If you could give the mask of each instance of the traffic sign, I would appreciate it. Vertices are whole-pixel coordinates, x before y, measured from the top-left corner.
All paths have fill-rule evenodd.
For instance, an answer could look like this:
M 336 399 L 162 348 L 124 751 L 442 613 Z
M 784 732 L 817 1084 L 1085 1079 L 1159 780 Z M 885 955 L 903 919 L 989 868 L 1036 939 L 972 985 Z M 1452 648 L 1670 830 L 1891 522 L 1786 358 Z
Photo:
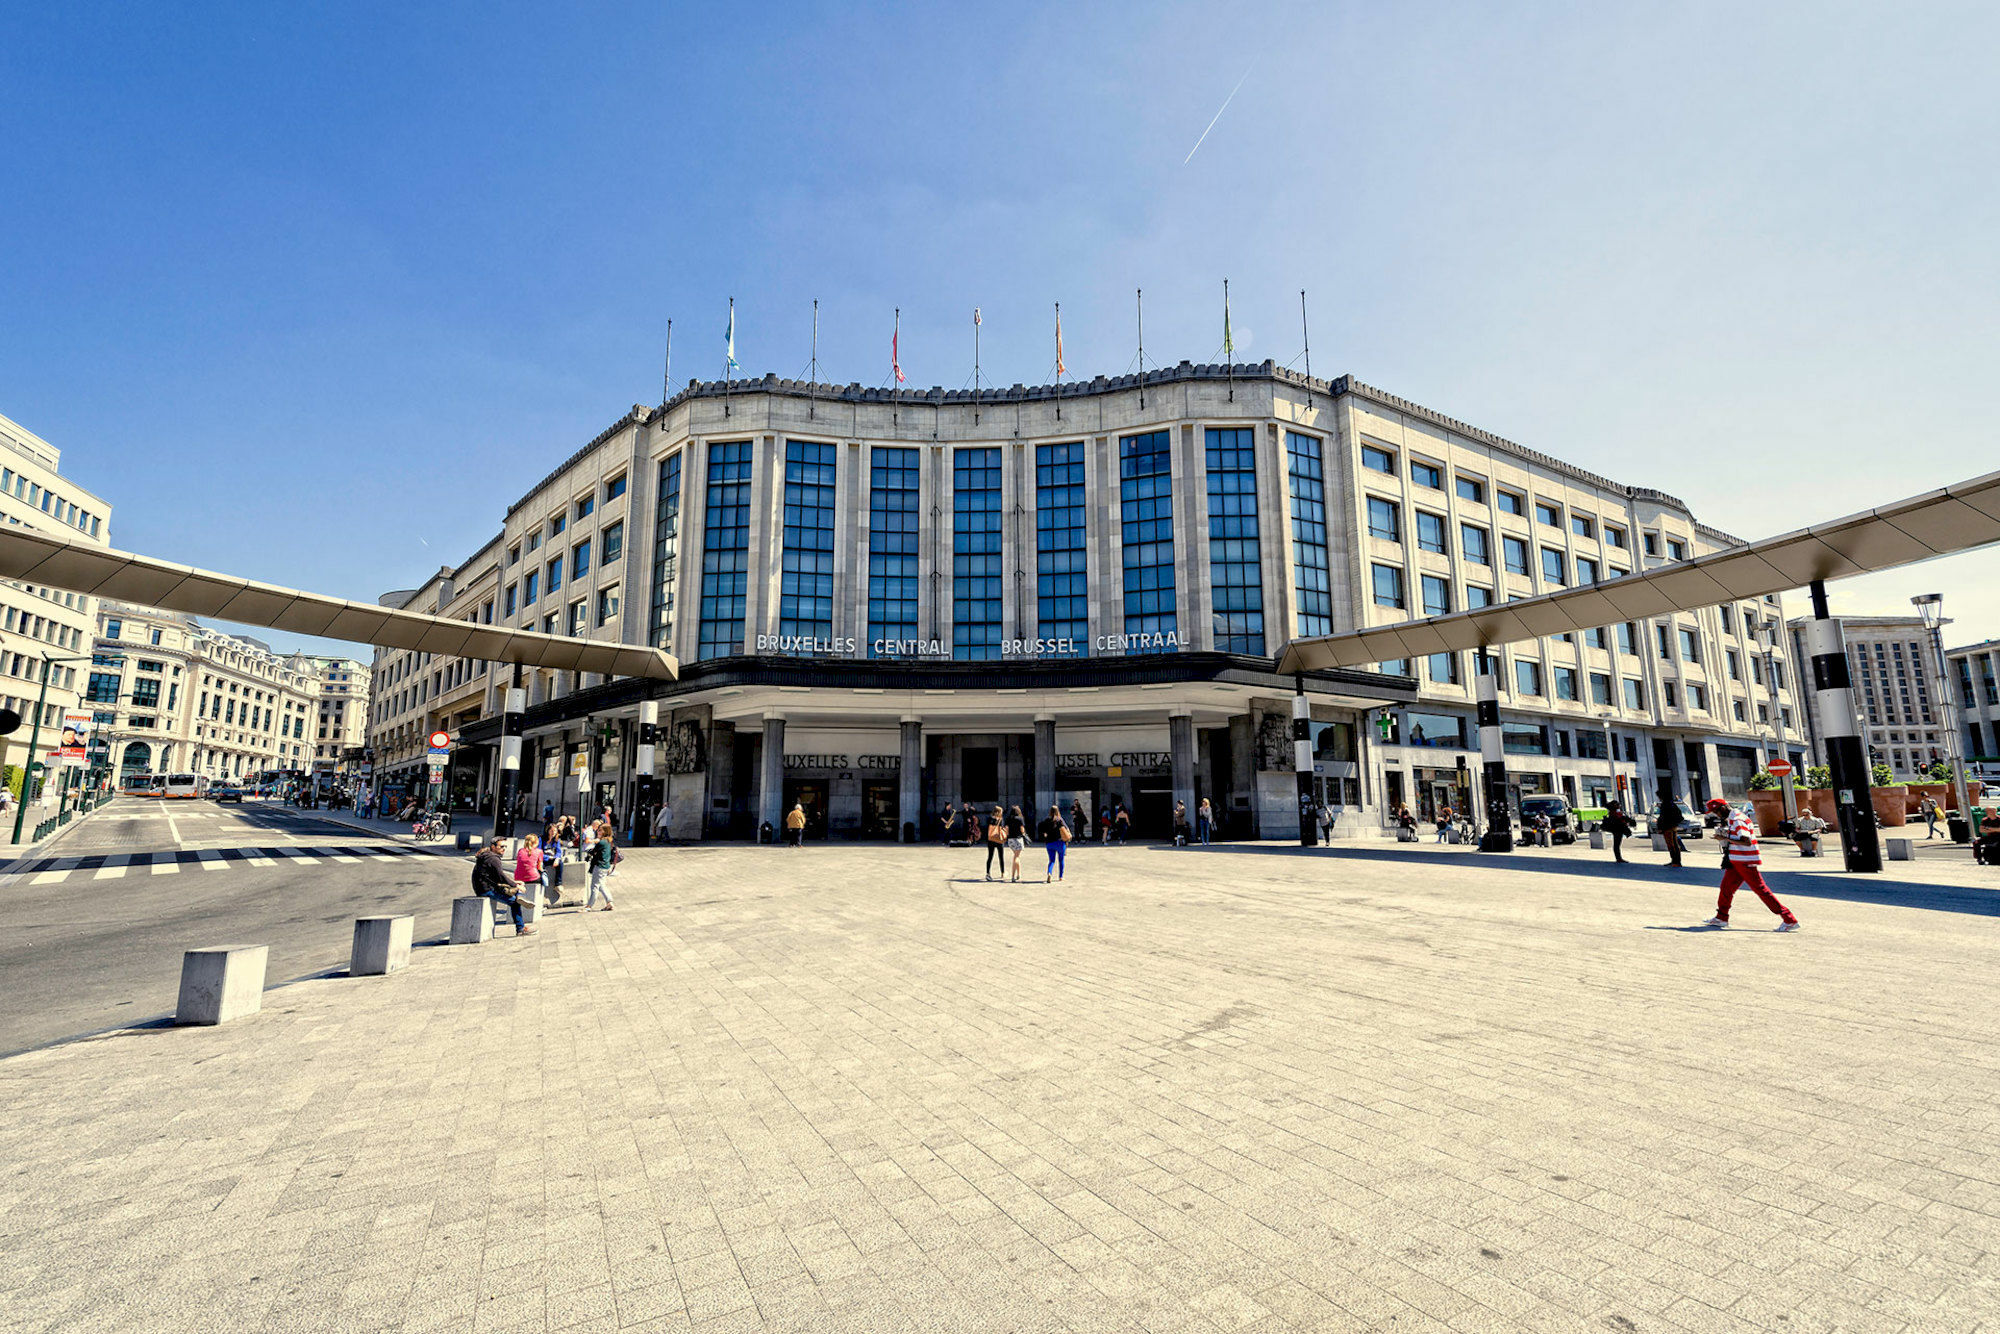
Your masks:
M 1768 764 L 1767 769 L 1769 773 L 1775 777 L 1782 778 L 1790 775 L 1793 771 L 1793 765 L 1786 759 L 1775 759 Z
M 448 751 L 451 746 L 451 738 L 449 733 L 441 730 L 432 732 L 429 736 L 428 741 L 429 748 L 434 751 Z

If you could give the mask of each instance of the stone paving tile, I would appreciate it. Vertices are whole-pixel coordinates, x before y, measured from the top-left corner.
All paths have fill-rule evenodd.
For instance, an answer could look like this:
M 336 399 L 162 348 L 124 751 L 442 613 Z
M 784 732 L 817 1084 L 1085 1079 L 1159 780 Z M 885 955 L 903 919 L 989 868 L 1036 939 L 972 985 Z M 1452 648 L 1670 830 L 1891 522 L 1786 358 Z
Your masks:
M 327 978 L 270 992 L 264 1013 L 228 1028 L 114 1033 L 0 1062 L 0 1329 L 1154 1331 L 1971 1331 L 2000 1325 L 2000 1062 L 1990 1023 L 2000 898 L 1973 868 L 1932 860 L 1881 878 L 1774 879 L 1808 929 L 1777 937 L 1747 903 L 1730 933 L 1687 932 L 1711 906 L 1712 869 L 1611 878 L 1583 852 L 1503 861 L 1435 852 L 1080 849 L 1063 887 L 983 883 L 967 858 L 931 848 L 702 849 L 635 851 L 620 870 L 617 914 L 553 913 L 538 938 L 419 951 L 411 969 L 388 979 Z

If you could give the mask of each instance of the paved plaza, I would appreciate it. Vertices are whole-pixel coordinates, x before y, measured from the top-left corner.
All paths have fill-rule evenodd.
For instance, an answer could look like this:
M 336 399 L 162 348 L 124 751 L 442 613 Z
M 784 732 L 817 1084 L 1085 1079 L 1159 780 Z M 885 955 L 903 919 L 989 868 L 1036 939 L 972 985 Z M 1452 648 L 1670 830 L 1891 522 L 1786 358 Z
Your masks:
M 0 1061 L 0 1328 L 28 1330 L 920 1330 L 1867 1331 L 2000 1329 L 2000 1061 L 1993 1038 L 2000 873 L 1935 859 L 1863 879 L 1774 854 L 1774 886 L 1806 924 L 1790 936 L 1748 895 L 1728 932 L 1687 930 L 1713 911 L 1714 852 L 1673 874 L 1648 852 L 1624 875 L 1584 849 L 1501 857 L 1389 844 L 1310 853 L 1287 847 L 1077 849 L 1065 884 L 985 882 L 976 849 L 701 847 L 634 851 L 615 880 L 615 913 L 554 913 L 535 937 L 418 950 L 409 970 L 384 978 L 322 977 L 269 992 L 264 1013 L 220 1029 L 135 1028 Z

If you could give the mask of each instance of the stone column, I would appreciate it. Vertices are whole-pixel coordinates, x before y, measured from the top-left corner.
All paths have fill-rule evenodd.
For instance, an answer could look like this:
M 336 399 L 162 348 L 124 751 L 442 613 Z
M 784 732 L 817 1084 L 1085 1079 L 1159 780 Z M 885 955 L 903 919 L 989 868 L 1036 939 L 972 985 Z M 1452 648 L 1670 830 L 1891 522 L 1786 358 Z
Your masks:
M 911 831 L 906 838 L 899 829 L 899 836 L 913 843 L 923 835 L 925 815 L 922 809 L 921 765 L 922 761 L 922 721 L 914 716 L 904 716 L 900 723 L 899 823 L 908 825 Z
M 1182 712 L 1169 715 L 1169 739 L 1173 800 L 1184 805 L 1189 829 L 1193 830 L 1196 806 L 1194 782 L 1196 758 L 1195 749 L 1195 734 L 1191 713 Z
M 505 689 L 499 744 L 500 775 L 496 788 L 492 833 L 495 841 L 511 837 L 514 831 L 512 807 L 519 785 L 522 745 L 521 733 L 522 715 L 526 707 L 524 690 L 516 686 Z
M 763 720 L 763 739 L 758 820 L 770 823 L 774 831 L 782 832 L 784 813 L 782 808 L 784 775 L 784 744 L 785 720 L 782 716 L 766 714 Z
M 1030 824 L 1038 823 L 1056 799 L 1056 737 L 1054 716 L 1047 714 L 1038 714 L 1034 720 L 1034 787 L 1036 806 L 1031 815 Z

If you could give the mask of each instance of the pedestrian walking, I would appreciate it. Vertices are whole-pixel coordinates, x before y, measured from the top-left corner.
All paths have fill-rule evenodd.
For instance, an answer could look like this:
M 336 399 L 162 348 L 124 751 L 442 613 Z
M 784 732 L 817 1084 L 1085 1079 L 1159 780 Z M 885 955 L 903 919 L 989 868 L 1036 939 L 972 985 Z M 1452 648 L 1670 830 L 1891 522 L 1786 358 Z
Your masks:
M 498 843 L 488 843 L 475 858 L 472 873 L 472 887 L 475 895 L 506 902 L 511 910 L 513 925 L 518 936 L 534 934 L 536 928 L 524 924 L 523 910 L 517 893 L 507 892 L 518 888 L 517 883 L 508 876 Z
M 1005 819 L 1005 847 L 1011 858 L 1011 881 L 1018 882 L 1020 878 L 1020 858 L 1025 846 L 1027 831 L 1024 816 L 1018 806 L 1010 806 L 1007 811 Z
M 1727 928 L 1732 900 L 1738 886 L 1749 887 L 1771 912 L 1780 917 L 1779 932 L 1797 931 L 1800 925 L 1795 916 L 1770 890 L 1761 874 L 1761 857 L 1756 828 L 1747 810 L 1732 809 L 1722 798 L 1714 798 L 1705 808 L 1721 820 L 1726 847 L 1724 871 L 1721 881 L 1716 915 L 1703 925 L 1716 929 Z
M 790 845 L 795 848 L 802 848 L 806 822 L 806 818 L 801 802 L 795 802 L 794 807 L 785 817 L 785 826 Z
M 1190 840 L 1190 830 L 1186 805 L 1184 801 L 1177 800 L 1173 812 L 1173 841 L 1175 846 L 1186 846 Z
M 985 850 L 985 878 L 989 881 L 994 879 L 993 870 L 997 860 L 1003 879 L 1006 873 L 1006 860 L 1004 851 L 1005 837 L 1005 820 L 1001 806 L 995 805 L 985 823 L 980 838 Z
M 1683 867 L 1680 831 L 1686 820 L 1678 801 L 1670 795 L 1662 801 L 1655 829 L 1661 834 L 1670 858 L 1670 867 L 1677 868 Z
M 1101 844 L 1108 845 L 1111 841 L 1112 817 L 1111 807 L 1108 805 L 1099 812 L 1098 823 L 1099 840 Z
M 1070 828 L 1063 822 L 1058 805 L 1051 805 L 1047 817 L 1038 826 L 1037 837 L 1044 843 L 1048 858 L 1048 869 L 1045 875 L 1045 883 L 1054 880 L 1061 880 L 1066 870 L 1066 849 L 1071 833 Z
M 672 807 L 670 802 L 663 802 L 657 814 L 654 824 L 654 834 L 657 841 L 663 845 L 671 844 Z
M 556 819 L 556 814 L 553 802 L 545 800 L 542 813 L 542 822 L 545 827 Z
M 597 837 L 588 862 L 589 888 L 584 911 L 591 911 L 601 895 L 605 912 L 613 909 L 612 897 L 606 882 L 614 870 L 618 857 L 612 826 L 607 822 L 599 821 L 596 830 Z
M 1123 844 L 1130 840 L 1131 819 L 1129 811 L 1120 802 L 1113 817 L 1113 825 L 1117 843 Z
M 1210 799 L 1204 796 L 1198 804 L 1196 818 L 1197 841 L 1205 847 L 1211 844 L 1214 820 Z
M 1078 838 L 1088 840 L 1092 828 L 1081 798 L 1073 799 L 1068 827 L 1071 831 L 1072 841 Z
M 1937 802 L 1927 794 L 1921 799 L 1919 811 L 1927 826 L 1926 840 L 1938 837 L 1937 823 L 1939 812 L 1939 808 Z
M 1620 803 L 1612 801 L 1601 827 L 1610 836 L 1615 863 L 1624 863 L 1622 848 L 1623 841 L 1634 830 L 1633 822 Z
M 1336 818 L 1335 809 L 1329 804 L 1323 803 L 1319 806 L 1318 821 L 1321 845 L 1330 847 L 1333 841 Z

